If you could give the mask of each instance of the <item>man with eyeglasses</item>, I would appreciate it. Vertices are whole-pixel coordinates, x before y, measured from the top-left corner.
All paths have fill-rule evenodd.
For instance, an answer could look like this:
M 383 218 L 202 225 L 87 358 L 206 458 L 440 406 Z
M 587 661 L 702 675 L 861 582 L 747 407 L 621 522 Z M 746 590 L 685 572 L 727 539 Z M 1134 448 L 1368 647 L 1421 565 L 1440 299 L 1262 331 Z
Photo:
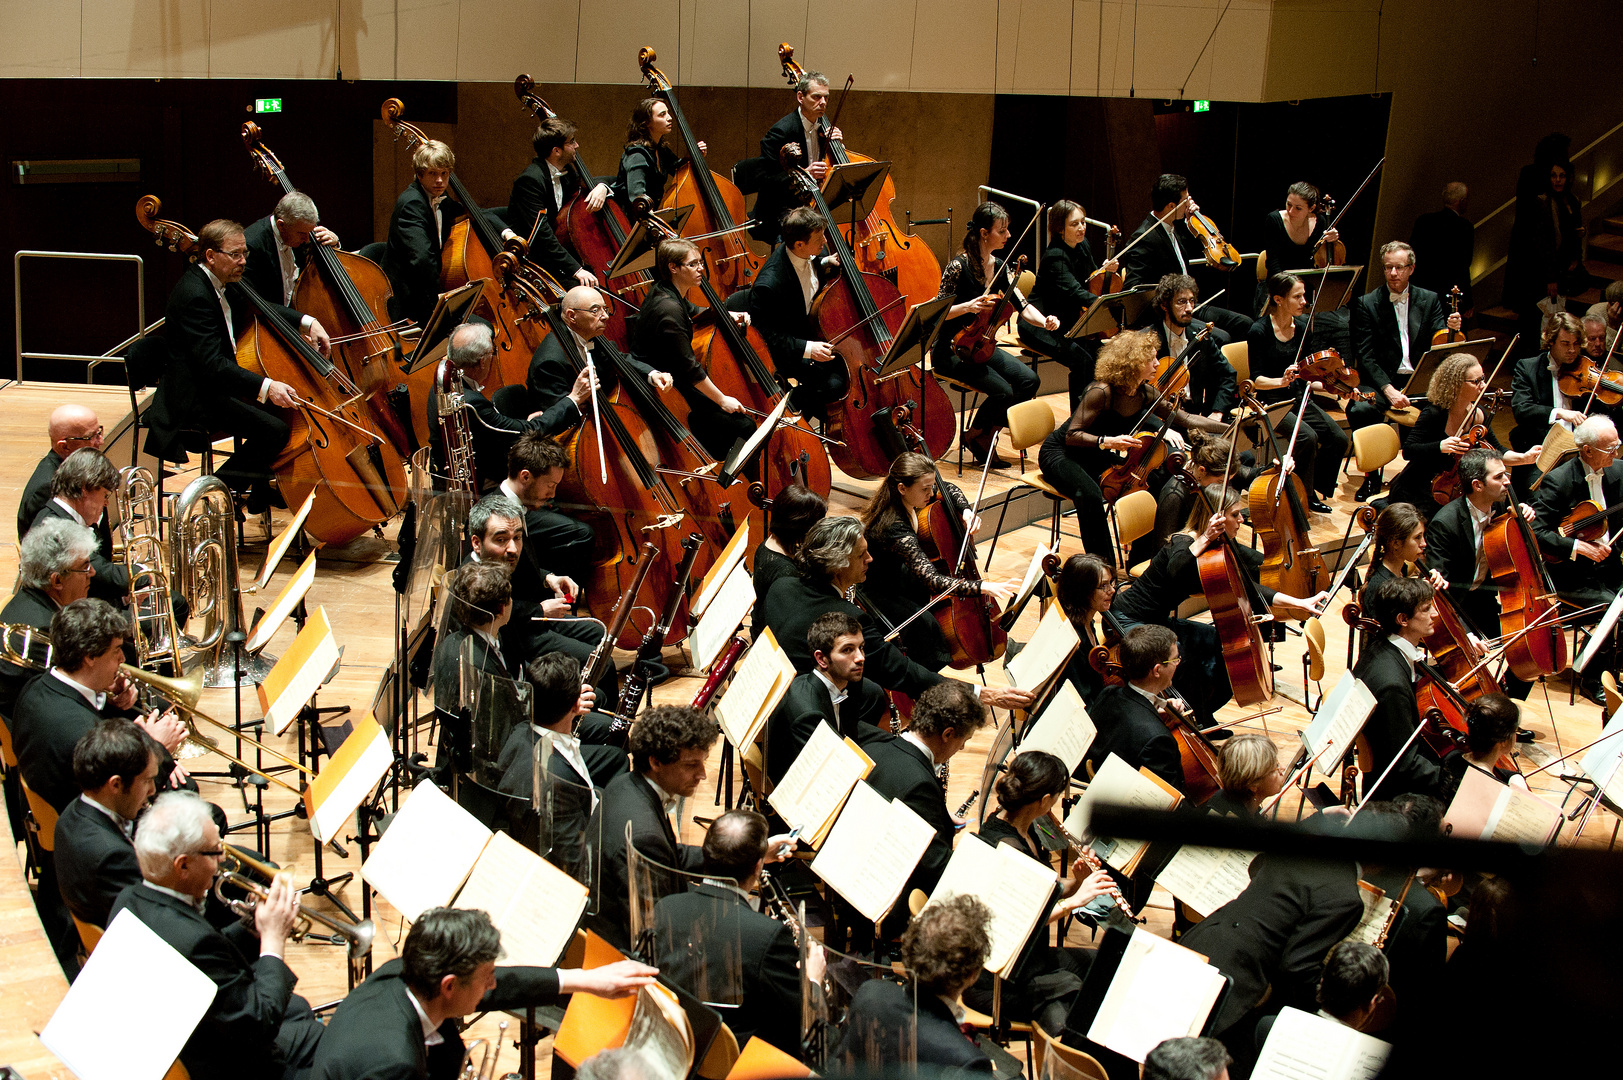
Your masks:
M 241 282 L 249 250 L 240 223 L 217 218 L 198 231 L 199 261 L 185 271 L 169 296 L 164 331 L 170 353 L 146 418 L 150 430 L 146 450 L 168 461 L 186 460 L 178 432 L 191 429 L 236 436 L 240 440 L 237 452 L 216 468 L 215 475 L 235 491 L 247 491 L 246 511 L 255 515 L 282 502 L 270 485 L 272 463 L 289 441 L 290 425 L 273 409 L 293 409 L 298 401 L 292 386 L 241 368 L 236 362 L 236 342 L 254 321 L 254 307 Z M 267 297 L 265 303 L 325 356 L 330 352 L 330 338 L 318 321 L 275 302 L 279 298 Z
M 83 448 L 102 449 L 103 430 L 94 411 L 83 405 L 63 404 L 53 411 L 48 421 L 50 448 L 38 463 L 24 490 L 17 516 L 17 534 L 19 541 L 26 537 L 38 512 L 50 499 L 51 480 L 59 466 L 72 452 Z
M 607 397 L 620 384 L 614 366 L 599 361 L 598 340 L 607 325 L 608 313 L 607 302 L 597 289 L 582 285 L 570 289 L 562 300 L 562 319 L 571 332 L 569 346 L 556 334 L 549 334 L 532 354 L 527 383 L 532 412 L 548 412 L 561 405 L 565 396 L 573 397 L 572 390 L 583 376 L 582 368 L 576 362 L 576 358 L 592 357 L 600 390 Z M 657 392 L 670 389 L 674 383 L 671 374 L 654 369 L 635 356 L 625 355 L 621 358 L 633 377 L 646 380 Z M 588 397 L 583 394 L 578 400 L 583 404 Z
M 161 794 L 138 823 L 134 843 L 143 881 L 125 888 L 113 905 L 109 923 L 127 910 L 206 975 L 217 987 L 212 1002 L 178 1055 L 192 1077 L 230 1076 L 263 1080 L 294 1076 L 311 1066 L 324 1027 L 304 998 L 293 993 L 297 977 L 284 960 L 285 946 L 298 914 L 298 895 L 286 875 L 278 875 L 254 910 L 251 926 L 240 923 L 217 931 L 203 913 L 224 853 L 220 832 L 207 804 L 190 792 Z

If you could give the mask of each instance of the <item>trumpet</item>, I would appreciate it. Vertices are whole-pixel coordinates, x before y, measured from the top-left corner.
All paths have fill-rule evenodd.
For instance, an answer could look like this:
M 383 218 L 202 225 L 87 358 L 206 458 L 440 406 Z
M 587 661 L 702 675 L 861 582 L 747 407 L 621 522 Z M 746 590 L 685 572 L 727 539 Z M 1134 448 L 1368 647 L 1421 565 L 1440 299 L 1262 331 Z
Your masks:
M 498 1023 L 498 1036 L 494 1043 L 484 1038 L 475 1039 L 467 1045 L 462 1065 L 458 1073 L 459 1080 L 491 1080 L 495 1075 L 495 1067 L 510 1023 L 504 1019 Z M 475 1067 L 474 1056 L 477 1051 L 480 1055 L 479 1064 Z
M 333 918 L 300 904 L 299 913 L 288 936 L 293 942 L 301 942 L 313 932 L 315 924 L 319 924 L 331 930 L 334 937 L 341 937 L 347 944 L 349 961 L 360 979 L 362 968 L 370 952 L 375 933 L 374 925 L 370 919 L 353 924 Z M 224 870 L 216 877 L 213 888 L 217 899 L 243 919 L 252 919 L 259 904 L 268 897 L 269 887 L 239 872 Z M 230 857 L 275 874 L 274 869 L 244 856 L 240 850 L 226 845 Z M 228 897 L 223 890 L 228 885 L 249 894 L 246 899 Z

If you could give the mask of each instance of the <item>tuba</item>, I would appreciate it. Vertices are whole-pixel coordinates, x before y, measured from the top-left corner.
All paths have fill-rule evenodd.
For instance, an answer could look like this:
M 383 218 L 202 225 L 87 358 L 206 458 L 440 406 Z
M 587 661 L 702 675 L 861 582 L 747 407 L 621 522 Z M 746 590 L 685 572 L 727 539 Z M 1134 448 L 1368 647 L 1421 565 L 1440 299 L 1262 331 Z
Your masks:
M 191 482 L 176 499 L 171 519 L 170 540 L 172 573 L 191 608 L 191 617 L 204 619 L 204 632 L 196 647 L 208 657 L 203 685 L 213 688 L 233 686 L 235 666 L 231 657 L 221 655 L 228 635 L 245 630 L 238 576 L 235 505 L 230 489 L 214 475 L 204 475 Z M 242 656 L 243 683 L 262 681 L 270 666 L 257 656 Z
M 176 672 L 184 669 L 180 651 L 184 642 L 174 609 L 170 580 L 162 535 L 162 521 L 156 481 L 148 469 L 132 466 L 120 470 L 116 501 L 125 567 L 129 578 L 130 609 L 134 617 L 131 643 L 137 652 L 139 666 L 168 662 Z

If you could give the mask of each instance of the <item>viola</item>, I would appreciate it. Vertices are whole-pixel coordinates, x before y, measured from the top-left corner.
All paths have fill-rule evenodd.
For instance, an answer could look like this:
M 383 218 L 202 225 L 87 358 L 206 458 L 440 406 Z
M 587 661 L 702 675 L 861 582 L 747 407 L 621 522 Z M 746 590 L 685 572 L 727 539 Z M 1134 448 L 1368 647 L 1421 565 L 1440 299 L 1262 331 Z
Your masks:
M 1501 634 L 1510 641 L 1503 654 L 1516 678 L 1530 682 L 1542 675 L 1554 675 L 1566 669 L 1568 663 L 1566 638 L 1560 623 L 1560 602 L 1544 560 L 1529 525 L 1516 508 L 1518 504 L 1513 491 L 1510 510 L 1489 524 L 1482 538 L 1491 581 L 1504 587 L 1500 593 Z
M 1241 255 L 1238 249 L 1226 240 L 1214 222 L 1201 212 L 1196 211 L 1189 214 L 1185 220 L 1187 228 L 1201 243 L 1208 266 L 1230 271 L 1241 264 Z
M 243 368 L 291 386 L 299 399 L 298 409 L 289 411 L 290 439 L 272 463 L 282 497 L 296 506 L 314 492 L 316 501 L 304 527 L 320 541 L 338 546 L 380 526 L 401 511 L 406 484 L 404 464 L 371 425 L 364 411 L 333 384 L 334 364 L 315 349 L 272 306 L 249 287 L 241 290 L 255 311 L 255 319 L 238 334 L 237 361 Z M 180 223 L 161 219 L 161 201 L 150 194 L 137 200 L 136 219 L 169 249 L 195 258 L 197 237 Z
M 1557 382 L 1563 394 L 1573 397 L 1592 395 L 1605 404 L 1614 405 L 1623 400 L 1623 383 L 1607 377 L 1610 373 L 1603 373 L 1588 355 L 1580 353 L 1575 360 L 1561 367 Z
M 308 272 L 300 275 L 291 307 L 315 318 L 333 335 L 332 352 L 344 369 L 337 376 L 345 393 L 364 397 L 367 414 L 403 461 L 413 446 L 427 442 L 426 403 L 434 381 L 432 369 L 407 379 L 402 372 L 404 349 L 395 324 L 379 319 L 376 312 L 385 311 L 394 289 L 380 266 L 365 257 L 312 241 Z M 251 121 L 242 124 L 241 134 L 248 151 L 267 178 L 286 194 L 296 190 L 276 155 L 263 142 L 259 127 Z M 402 418 L 392 399 L 399 386 L 406 386 L 406 417 Z M 421 420 L 422 430 L 413 433 L 413 417 Z
M 1604 509 L 1595 501 L 1586 499 L 1579 502 L 1563 519 L 1558 531 L 1565 537 L 1575 538 L 1593 543 L 1607 539 L 1606 523 L 1611 517 L 1623 510 L 1623 503 Z
M 805 198 L 817 209 L 824 223 L 826 241 L 837 258 L 837 274 L 814 303 L 819 328 L 848 367 L 851 387 L 844 398 L 829 405 L 824 434 L 840 441 L 829 448 L 834 461 L 846 474 L 863 479 L 885 475 L 900 445 L 891 419 L 900 415 L 915 422 L 923 437 L 928 456 L 935 460 L 944 454 L 957 433 L 952 405 L 932 374 L 923 372 L 916 366 L 881 383 L 877 378 L 882 362 L 905 319 L 907 298 L 886 277 L 861 271 L 822 194 L 820 187 L 796 158 L 800 144 L 791 141 L 784 146 L 784 168 Z
M 505 250 L 501 233 L 453 171 L 449 189 L 469 215 L 452 227 L 441 255 L 441 289 L 447 291 L 474 281 L 485 281 L 477 310 L 491 322 L 496 354 L 491 376 L 482 390 L 489 394 L 502 386 L 526 383 L 531 356 L 545 335 L 538 322 L 524 317 L 526 309 L 519 299 L 508 292 L 494 266 L 494 259 Z M 419 127 L 403 121 L 404 106 L 399 98 L 388 98 L 382 105 L 382 118 L 397 139 L 404 137 L 412 149 L 429 140 Z
M 1252 528 L 1263 541 L 1265 555 L 1260 580 L 1271 588 L 1300 597 L 1312 597 L 1329 578 L 1324 561 L 1312 538 L 1306 485 L 1295 470 L 1282 480 L 1280 464 L 1287 452 L 1281 448 L 1271 424 L 1263 424 L 1263 428 L 1273 446 L 1276 463 L 1254 479 L 1247 493 Z M 1301 413 L 1298 409 L 1298 430 Z
M 1333 241 L 1321 238 L 1314 246 L 1314 268 L 1322 268 L 1332 265 L 1345 265 L 1347 255 L 1345 246 L 1339 238 Z M 1314 215 L 1334 218 L 1336 211 L 1336 200 L 1326 193 L 1320 196 L 1313 209 Z M 1335 227 L 1333 219 L 1331 223 L 1326 229 L 1326 234 Z
M 655 65 L 657 55 L 653 47 L 639 49 L 638 62 L 651 94 L 664 100 L 670 111 L 673 124 L 689 151 L 689 158 L 679 169 L 663 195 L 662 207 L 689 206 L 694 208 L 683 228 L 684 235 L 693 240 L 703 255 L 708 276 L 725 296 L 751 284 L 769 252 L 765 245 L 748 236 L 745 225 L 736 224 L 746 216 L 743 193 L 727 178 L 710 170 L 680 106 L 671 83 Z M 689 297 L 696 304 L 702 301 L 702 295 Z
M 869 214 L 853 226 L 849 219 L 840 226 L 863 272 L 890 277 L 902 293 L 912 296 L 928 297 L 940 286 L 941 266 L 933 250 L 918 237 L 899 227 L 891 208 L 896 195 L 894 181 L 887 173 Z M 833 166 L 873 161 L 871 157 L 849 151 L 842 140 L 831 137 L 831 128 L 837 126 L 824 117 L 819 119 L 824 159 Z M 778 54 L 785 77 L 796 85 L 804 73 L 793 57 L 793 47 L 780 43 Z
M 583 264 L 595 273 L 605 286 L 600 291 L 611 300 L 604 335 L 623 347 L 629 343 L 625 297 L 631 305 L 639 305 L 651 284 L 651 276 L 645 272 L 622 275 L 613 279 L 608 278 L 607 270 L 624 245 L 631 230 L 631 224 L 625 210 L 611 197 L 596 213 L 586 207 L 585 198 L 596 185 L 596 180 L 583 164 L 577 151 L 568 168 L 576 179 L 576 190 L 557 212 L 553 230 Z M 515 95 L 540 121 L 558 116 L 539 95 L 533 93 L 534 81 L 526 73 L 515 78 Z
M 998 300 L 992 307 L 974 314 L 968 323 L 955 334 L 952 341 L 953 352 L 961 359 L 980 364 L 988 363 L 997 349 L 996 333 L 1025 305 L 1025 298 L 1015 284 L 1015 279 L 1025 264 L 1026 257 L 1021 255 L 1012 261 L 1005 259 L 994 275 L 983 295 L 998 295 Z
M 1463 330 L 1452 330 L 1446 324 L 1443 328 L 1435 332 L 1432 337 L 1432 344 L 1434 348 L 1440 345 L 1467 341 L 1467 336 Z M 1462 291 L 1459 286 L 1451 286 L 1449 293 L 1451 311 L 1451 315 L 1458 315 Z
M 1325 349 L 1308 355 L 1297 364 L 1297 379 L 1306 382 L 1320 382 L 1327 394 L 1350 401 L 1376 401 L 1376 393 L 1372 390 L 1360 389 L 1360 375 L 1354 367 L 1345 363 L 1336 349 Z
M 1109 295 L 1123 291 L 1125 284 L 1125 275 L 1119 268 L 1114 272 L 1107 272 L 1102 269 L 1097 270 L 1090 275 L 1086 283 L 1086 287 L 1088 291 L 1100 296 Z M 1105 256 L 1102 262 L 1107 263 L 1115 258 L 1115 251 L 1121 235 L 1120 230 L 1116 225 L 1110 225 L 1107 230 Z
M 1463 489 L 1459 468 L 1462 455 L 1454 457 L 1447 467 L 1433 480 L 1432 495 L 1438 506 L 1445 505 L 1462 495 Z M 1490 445 L 1488 438 L 1488 429 L 1485 424 L 1477 424 L 1468 433 L 1457 436 L 1467 443 L 1468 451 Z
M 1159 397 L 1173 398 L 1183 395 L 1189 386 L 1196 344 L 1208 338 L 1213 328 L 1208 324 L 1191 339 L 1177 356 L 1162 357 L 1157 361 L 1156 392 Z

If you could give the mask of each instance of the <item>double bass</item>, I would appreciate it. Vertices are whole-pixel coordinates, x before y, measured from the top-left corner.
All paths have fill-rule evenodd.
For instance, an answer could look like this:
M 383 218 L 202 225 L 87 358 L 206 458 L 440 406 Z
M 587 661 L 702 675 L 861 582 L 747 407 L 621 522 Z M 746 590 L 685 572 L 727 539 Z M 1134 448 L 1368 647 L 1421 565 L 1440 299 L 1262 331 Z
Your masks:
M 291 386 L 298 399 L 298 408 L 289 412 L 290 438 L 271 464 L 282 496 L 291 505 L 298 505 L 314 491 L 316 500 L 304 528 L 323 543 L 341 545 L 382 524 L 401 511 L 407 486 L 404 465 L 356 402 L 334 384 L 335 367 L 252 288 L 240 288 L 255 311 L 255 319 L 238 333 L 236 360 L 245 369 Z M 148 194 L 137 201 L 136 218 L 163 245 L 196 261 L 197 236 L 179 223 L 161 219 L 161 200 Z
M 841 227 L 846 233 L 847 244 L 858 258 L 861 271 L 888 277 L 902 293 L 912 296 L 928 296 L 939 286 L 941 266 L 933 251 L 922 239 L 899 228 L 891 208 L 896 195 L 894 182 L 887 172 L 871 212 L 853 225 L 849 221 Z M 842 140 L 830 136 L 832 125 L 825 116 L 818 121 L 823 138 L 823 157 L 834 167 L 876 159 L 849 151 Z M 778 54 L 785 78 L 794 86 L 800 82 L 805 72 L 794 59 L 792 46 L 785 43 L 779 45 Z
M 683 228 L 683 235 L 697 243 L 705 262 L 708 280 L 715 282 L 725 296 L 751 285 L 768 253 L 765 245 L 751 238 L 739 220 L 746 220 L 743 194 L 730 180 L 710 170 L 678 102 L 672 85 L 655 64 L 658 56 L 652 46 L 639 49 L 638 64 L 652 95 L 663 99 L 670 111 L 674 128 L 680 135 L 690 155 L 665 190 L 661 207 L 688 206 L 694 208 Z M 697 305 L 703 300 L 702 295 L 689 297 Z
M 1275 590 L 1304 598 L 1316 595 L 1329 576 L 1321 554 L 1312 539 L 1306 485 L 1296 471 L 1282 477 L 1281 463 L 1285 455 L 1270 423 L 1263 423 L 1275 453 L 1275 464 L 1262 472 L 1254 479 L 1247 494 L 1253 528 L 1263 541 L 1264 561 L 1261 573 L 1262 582 Z M 1292 437 L 1292 444 L 1301 427 L 1303 408 L 1297 408 L 1297 425 Z M 1261 411 L 1261 404 L 1253 400 L 1252 405 Z
M 1232 539 L 1225 535 L 1218 544 L 1202 552 L 1196 559 L 1201 586 L 1219 634 L 1223 658 L 1236 703 L 1243 706 L 1270 701 L 1274 692 L 1273 670 L 1268 649 L 1259 628 L 1262 618 L 1253 614 L 1254 609 L 1267 607 L 1260 593 L 1246 571 Z M 1192 475 L 1184 473 L 1184 480 L 1194 487 L 1210 513 L 1218 513 Z

